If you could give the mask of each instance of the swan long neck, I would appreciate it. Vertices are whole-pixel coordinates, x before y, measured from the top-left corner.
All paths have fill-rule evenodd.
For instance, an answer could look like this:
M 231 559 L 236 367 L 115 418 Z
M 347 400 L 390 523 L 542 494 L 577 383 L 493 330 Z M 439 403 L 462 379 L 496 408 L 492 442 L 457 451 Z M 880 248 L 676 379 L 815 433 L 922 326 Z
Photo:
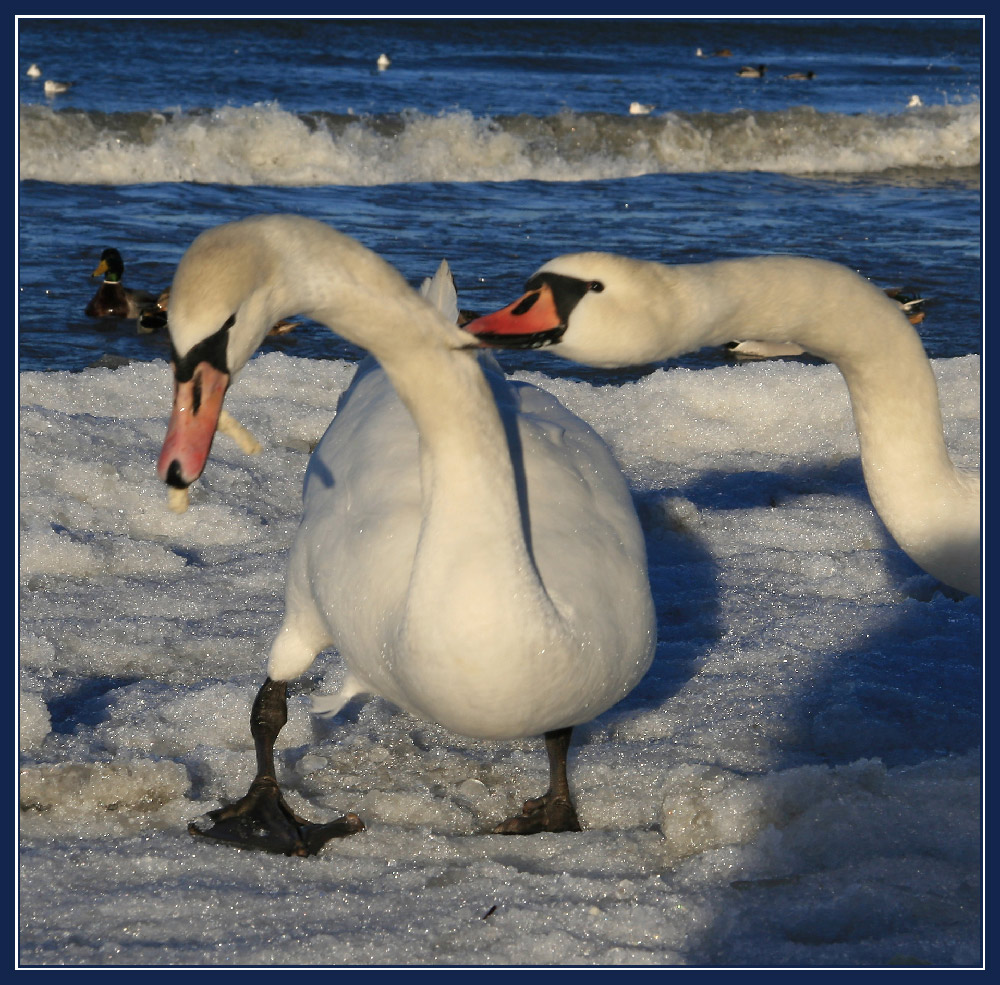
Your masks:
M 763 257 L 661 269 L 670 303 L 661 310 L 659 335 L 667 341 L 661 359 L 702 346 L 746 338 L 793 342 L 837 365 L 847 385 L 860 446 L 862 466 L 872 503 L 899 544 L 928 571 L 945 570 L 938 559 L 962 549 L 975 560 L 971 539 L 979 536 L 978 497 L 968 479 L 956 471 L 945 446 L 938 390 L 931 366 L 916 332 L 897 304 L 863 278 L 840 265 L 806 258 Z M 978 582 L 978 571 L 968 579 Z
M 436 625 L 443 610 L 451 620 L 471 618 L 480 610 L 522 625 L 548 628 L 561 622 L 538 575 L 525 534 L 515 466 L 503 420 L 480 364 L 476 339 L 451 324 L 430 302 L 413 291 L 397 271 L 360 245 L 320 224 L 308 228 L 315 238 L 298 233 L 287 247 L 278 291 L 290 292 L 280 317 L 301 312 L 375 355 L 415 422 L 420 439 L 423 518 L 408 600 L 407 633 L 432 637 L 446 628 Z
M 837 365 L 848 387 L 866 476 L 874 500 L 892 494 L 881 478 L 894 473 L 927 483 L 936 482 L 953 470 L 944 441 L 936 381 L 918 336 L 896 303 L 860 276 L 839 265 L 805 258 L 764 257 L 676 268 L 685 298 L 681 308 L 702 333 L 702 345 L 718 345 L 737 337 L 792 342 Z

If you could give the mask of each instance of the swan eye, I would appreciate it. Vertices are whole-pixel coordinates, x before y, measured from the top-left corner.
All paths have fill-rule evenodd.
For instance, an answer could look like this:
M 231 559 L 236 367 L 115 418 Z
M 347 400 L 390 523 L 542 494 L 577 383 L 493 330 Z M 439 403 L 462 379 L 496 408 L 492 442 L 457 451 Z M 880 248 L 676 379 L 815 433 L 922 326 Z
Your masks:
M 587 284 L 587 290 L 596 293 L 600 293 L 604 291 L 604 286 L 602 282 L 598 281 L 592 281 Z

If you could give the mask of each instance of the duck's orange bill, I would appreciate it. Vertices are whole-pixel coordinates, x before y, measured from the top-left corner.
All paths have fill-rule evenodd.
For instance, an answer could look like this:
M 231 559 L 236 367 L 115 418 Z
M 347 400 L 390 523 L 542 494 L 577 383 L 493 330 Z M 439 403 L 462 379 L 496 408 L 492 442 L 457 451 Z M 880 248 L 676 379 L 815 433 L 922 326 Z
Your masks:
M 230 381 L 230 374 L 219 371 L 206 362 L 198 363 L 189 381 L 175 383 L 174 402 L 165 440 L 158 460 L 157 473 L 159 478 L 175 488 L 185 488 L 200 476 L 208 457 L 222 408 L 223 400 Z
M 464 331 L 482 337 L 482 341 L 488 344 L 493 339 L 500 341 L 502 337 L 513 336 L 529 337 L 551 332 L 561 327 L 561 319 L 558 313 L 551 287 L 546 282 L 537 288 L 529 291 L 512 304 L 491 314 L 480 317 L 462 326 Z

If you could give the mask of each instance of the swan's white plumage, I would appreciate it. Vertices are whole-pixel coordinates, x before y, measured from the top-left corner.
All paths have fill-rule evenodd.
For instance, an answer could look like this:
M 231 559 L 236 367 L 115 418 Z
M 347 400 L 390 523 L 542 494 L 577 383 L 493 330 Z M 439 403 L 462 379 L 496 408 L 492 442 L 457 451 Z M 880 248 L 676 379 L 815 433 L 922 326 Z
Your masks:
M 980 592 L 980 475 L 954 467 L 945 446 L 937 386 L 920 340 L 899 304 L 858 274 L 838 264 L 804 257 L 771 256 L 673 266 L 598 253 L 561 256 L 542 266 L 535 274 L 556 273 L 585 284 L 599 283 L 602 289 L 585 293 L 567 317 L 565 333 L 551 351 L 584 364 L 613 367 L 661 361 L 704 346 L 724 344 L 752 325 L 757 338 L 777 342 L 793 342 L 838 366 L 849 389 L 866 482 L 874 507 L 899 545 L 920 567 L 948 585 L 968 593 Z
M 209 231 L 186 254 L 172 288 L 170 330 L 182 355 L 236 311 L 229 339 L 229 369 L 237 372 L 276 318 L 302 312 L 372 351 L 339 403 L 335 419 L 312 455 L 305 480 L 303 518 L 289 558 L 285 616 L 268 660 L 268 677 L 285 681 L 301 675 L 322 648 L 336 646 L 350 671 L 338 696 L 317 703 L 330 711 L 358 692 L 383 696 L 413 714 L 462 734 L 493 738 L 534 735 L 587 721 L 625 696 L 649 667 L 655 643 L 655 619 L 646 571 L 643 538 L 624 479 L 604 442 L 549 394 L 528 384 L 510 383 L 454 324 L 457 303 L 446 266 L 424 291 L 447 315 L 416 293 L 380 258 L 322 224 L 292 216 L 258 217 Z

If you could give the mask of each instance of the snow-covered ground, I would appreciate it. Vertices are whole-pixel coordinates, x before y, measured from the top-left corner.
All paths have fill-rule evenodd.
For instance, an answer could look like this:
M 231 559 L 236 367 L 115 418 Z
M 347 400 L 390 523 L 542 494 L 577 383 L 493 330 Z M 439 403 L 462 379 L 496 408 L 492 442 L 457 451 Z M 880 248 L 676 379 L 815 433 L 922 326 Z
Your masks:
M 326 652 L 290 694 L 288 723 L 279 739 L 279 776 L 298 812 L 317 822 L 356 810 L 368 828 L 305 859 L 242 851 L 191 838 L 187 822 L 244 792 L 254 772 L 248 716 L 283 609 L 284 564 L 300 511 L 300 489 L 310 449 L 324 432 L 354 366 L 271 354 L 254 359 L 230 393 L 226 407 L 264 443 L 263 454 L 251 458 L 220 436 L 186 514 L 172 514 L 153 471 L 173 393 L 166 362 L 136 363 L 114 370 L 20 374 L 20 960 L 23 965 L 411 965 L 978 966 L 980 962 L 981 605 L 946 595 L 892 543 L 865 494 L 845 386 L 834 367 L 779 363 L 656 372 L 632 384 L 604 386 L 518 373 L 549 389 L 606 437 L 629 479 L 644 527 L 659 621 L 658 656 L 643 682 L 623 702 L 575 732 L 569 768 L 584 832 L 511 838 L 482 833 L 546 787 L 546 760 L 540 739 L 497 743 L 463 739 L 376 700 L 351 705 L 330 723 L 310 716 L 309 697 L 341 679 L 337 656 Z M 979 464 L 979 356 L 936 361 L 949 446 L 958 465 Z

